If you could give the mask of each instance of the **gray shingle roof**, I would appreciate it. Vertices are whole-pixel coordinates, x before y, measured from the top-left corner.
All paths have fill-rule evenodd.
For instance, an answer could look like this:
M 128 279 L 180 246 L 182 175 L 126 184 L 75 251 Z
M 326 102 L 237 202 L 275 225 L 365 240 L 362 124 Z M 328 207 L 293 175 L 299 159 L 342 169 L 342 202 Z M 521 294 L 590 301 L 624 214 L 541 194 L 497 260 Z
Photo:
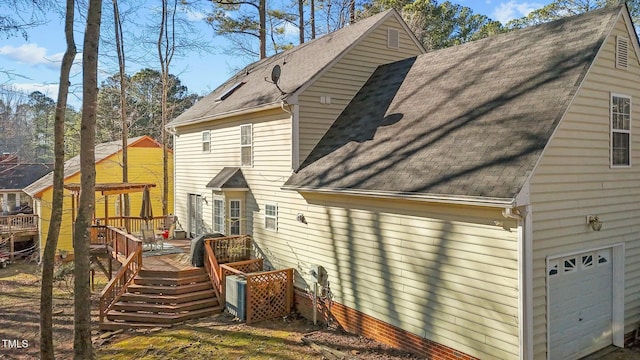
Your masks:
M 210 188 L 219 191 L 226 189 L 248 189 L 249 187 L 247 182 L 240 168 L 238 167 L 224 167 L 205 187 Z
M 0 190 L 21 190 L 51 171 L 52 171 L 54 165 L 48 164 L 14 164 L 16 165 L 4 166 L 0 166 Z
M 404 195 L 469 197 L 506 200 L 515 198 L 533 169 L 552 133 L 561 119 L 622 8 L 616 7 L 596 11 L 434 52 L 379 67 L 303 163 L 300 170 L 286 182 L 284 188 Z
M 99 144 L 95 148 L 95 159 L 96 163 L 122 150 L 122 141 L 120 140 Z M 50 172 L 24 189 L 24 192 L 31 196 L 34 196 L 45 190 L 53 185 L 53 172 Z M 64 165 L 64 177 L 65 179 L 79 172 L 80 172 L 80 156 L 78 155 L 66 161 Z M 140 136 L 127 139 L 129 146 L 145 137 L 146 136 Z
M 391 16 L 398 16 L 394 9 L 362 20 L 339 30 L 303 44 L 292 49 L 275 55 L 247 66 L 211 93 L 200 100 L 186 111 L 169 123 L 168 127 L 175 127 L 185 125 L 234 111 L 253 108 L 281 101 L 282 95 L 276 87 L 265 79 L 271 79 L 271 71 L 276 64 L 281 66 L 282 72 L 279 83 L 280 88 L 288 94 L 292 94 L 326 68 L 337 58 L 343 54 L 371 29 Z M 238 83 L 245 83 L 222 101 L 215 100 Z

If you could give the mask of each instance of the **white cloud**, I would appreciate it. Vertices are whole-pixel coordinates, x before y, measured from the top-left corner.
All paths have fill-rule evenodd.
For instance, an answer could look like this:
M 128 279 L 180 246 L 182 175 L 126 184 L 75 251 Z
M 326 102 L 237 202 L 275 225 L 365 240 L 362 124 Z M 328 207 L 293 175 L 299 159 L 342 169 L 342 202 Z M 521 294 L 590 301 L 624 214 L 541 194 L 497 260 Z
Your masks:
M 58 91 L 58 84 L 53 84 L 31 83 L 14 83 L 10 85 L 16 90 L 18 90 L 26 94 L 29 94 L 35 91 L 39 91 L 45 95 L 51 98 L 55 101 L 57 97 Z
M 32 65 L 43 65 L 51 69 L 58 69 L 64 53 L 47 54 L 47 49 L 36 44 L 25 44 L 18 47 L 14 47 L 9 45 L 0 47 L 0 55 L 12 60 L 22 63 Z
M 284 24 L 284 34 L 287 36 L 294 36 L 298 37 L 299 35 L 299 28 L 293 24 L 288 22 Z
M 207 18 L 207 16 L 204 12 L 196 11 L 187 8 L 186 12 L 187 20 L 195 22 L 201 21 Z
M 532 11 L 540 8 L 544 6 L 544 4 L 538 3 L 521 2 L 513 0 L 509 0 L 511 1 L 501 3 L 495 8 L 492 17 L 497 20 L 504 24 L 513 19 L 522 17 L 528 15 Z

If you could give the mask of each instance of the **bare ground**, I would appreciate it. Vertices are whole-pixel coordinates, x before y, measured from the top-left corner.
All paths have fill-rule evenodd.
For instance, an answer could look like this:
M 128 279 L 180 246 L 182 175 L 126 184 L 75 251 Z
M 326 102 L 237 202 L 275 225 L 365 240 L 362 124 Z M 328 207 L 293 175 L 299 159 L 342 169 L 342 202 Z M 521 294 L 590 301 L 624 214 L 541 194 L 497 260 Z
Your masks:
M 154 331 L 127 331 L 115 334 L 94 332 L 94 352 L 97 359 L 195 359 L 203 358 L 238 359 L 364 359 L 375 360 L 418 359 L 410 354 L 386 346 L 369 339 L 344 333 L 339 330 L 317 326 L 306 320 L 293 315 L 287 318 L 261 322 L 250 326 L 238 322 L 226 313 L 206 318 L 187 322 L 171 328 Z M 0 359 L 39 359 L 39 315 L 40 279 L 38 267 L 35 263 L 17 263 L 0 270 Z M 54 292 L 54 345 L 57 359 L 71 359 L 73 355 L 73 301 L 70 289 L 71 283 L 62 281 L 56 284 Z M 106 282 L 105 278 L 97 274 L 92 313 L 97 322 L 97 302 L 99 291 Z

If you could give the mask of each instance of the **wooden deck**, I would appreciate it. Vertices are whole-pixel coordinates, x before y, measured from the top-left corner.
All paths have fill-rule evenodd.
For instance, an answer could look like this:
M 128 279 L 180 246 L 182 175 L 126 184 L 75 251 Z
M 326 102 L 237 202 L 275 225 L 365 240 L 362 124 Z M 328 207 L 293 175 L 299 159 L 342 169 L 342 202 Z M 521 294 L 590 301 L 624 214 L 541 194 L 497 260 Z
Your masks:
M 20 242 L 33 240 L 39 234 L 38 225 L 38 216 L 31 214 L 21 214 L 17 215 L 0 216 L 0 247 L 8 244 L 8 252 L 11 260 L 13 261 L 16 255 L 15 250 L 15 244 Z
M 177 240 L 175 241 L 166 241 L 164 250 L 158 249 L 143 251 L 141 257 L 139 270 L 131 280 L 124 285 L 122 293 L 112 300 L 109 307 L 103 307 L 101 298 L 101 318 L 99 326 L 101 330 L 166 327 L 190 319 L 221 313 L 224 307 L 221 303 L 204 268 L 198 268 L 190 265 L 190 240 Z M 139 246 L 133 258 L 139 256 Z
M 183 252 L 163 255 L 153 255 L 154 251 L 159 251 L 157 250 L 147 251 L 143 252 L 142 270 L 155 271 L 178 271 L 198 269 L 198 268 L 191 266 L 191 261 L 189 252 L 190 250 L 188 242 L 185 245 L 184 241 L 171 241 L 166 243 L 168 243 L 180 249 Z
M 0 235 L 29 236 L 38 234 L 38 219 L 37 215 L 27 214 L 29 215 L 20 215 L 0 216 Z

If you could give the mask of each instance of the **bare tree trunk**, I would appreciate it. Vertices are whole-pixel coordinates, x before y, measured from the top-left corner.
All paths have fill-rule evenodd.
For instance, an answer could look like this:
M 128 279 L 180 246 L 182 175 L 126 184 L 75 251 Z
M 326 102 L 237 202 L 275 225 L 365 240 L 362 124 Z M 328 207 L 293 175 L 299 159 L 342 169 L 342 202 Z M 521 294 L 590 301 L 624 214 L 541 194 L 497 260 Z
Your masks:
M 43 258 L 42 282 L 40 312 L 40 358 L 46 360 L 53 360 L 54 356 L 52 323 L 53 289 L 53 277 L 55 257 L 62 217 L 64 174 L 64 123 L 67 105 L 70 72 L 76 52 L 73 30 L 74 16 L 74 0 L 66 0 L 65 33 L 67 46 L 61 65 L 59 89 L 56 107 L 54 125 L 54 169 L 52 209 L 51 216 Z
M 128 132 L 126 100 L 126 72 L 124 50 L 124 45 L 122 37 L 122 23 L 120 19 L 118 4 L 117 0 L 112 0 L 113 4 L 115 37 L 119 67 L 120 89 L 120 114 L 122 126 L 122 183 L 128 183 Z M 130 216 L 129 194 L 124 194 L 124 216 Z
M 266 0 L 259 0 L 259 17 L 260 27 L 259 31 L 260 51 L 260 59 L 266 58 Z
M 353 24 L 355 21 L 355 0 L 351 0 L 349 6 L 349 24 Z
M 310 22 L 311 34 L 311 38 L 312 40 L 316 38 L 316 34 L 315 15 L 315 0 L 310 0 Z
M 305 40 L 304 32 L 305 28 L 304 17 L 304 0 L 298 0 L 299 21 L 299 44 L 303 44 Z
M 89 274 L 90 266 L 90 227 L 95 205 L 95 130 L 97 106 L 98 83 L 97 78 L 98 53 L 101 19 L 101 0 L 90 0 L 87 16 L 83 47 L 83 95 L 81 129 L 80 162 L 81 174 L 80 185 L 81 191 L 73 238 L 75 266 L 74 271 L 74 360 L 81 360 L 92 359 L 91 324 L 90 278 Z
M 162 198 L 163 212 L 163 217 L 168 215 L 169 174 L 168 163 L 168 135 L 165 127 L 169 117 L 167 105 L 168 93 L 171 86 L 169 74 L 170 65 L 175 51 L 175 16 L 177 8 L 177 0 L 174 0 L 173 6 L 171 10 L 171 18 L 169 18 L 167 0 L 162 0 L 162 14 L 160 30 L 157 45 L 159 59 L 161 67 L 161 78 L 162 82 L 161 101 L 161 119 L 162 127 L 161 132 L 163 148 L 163 194 Z

